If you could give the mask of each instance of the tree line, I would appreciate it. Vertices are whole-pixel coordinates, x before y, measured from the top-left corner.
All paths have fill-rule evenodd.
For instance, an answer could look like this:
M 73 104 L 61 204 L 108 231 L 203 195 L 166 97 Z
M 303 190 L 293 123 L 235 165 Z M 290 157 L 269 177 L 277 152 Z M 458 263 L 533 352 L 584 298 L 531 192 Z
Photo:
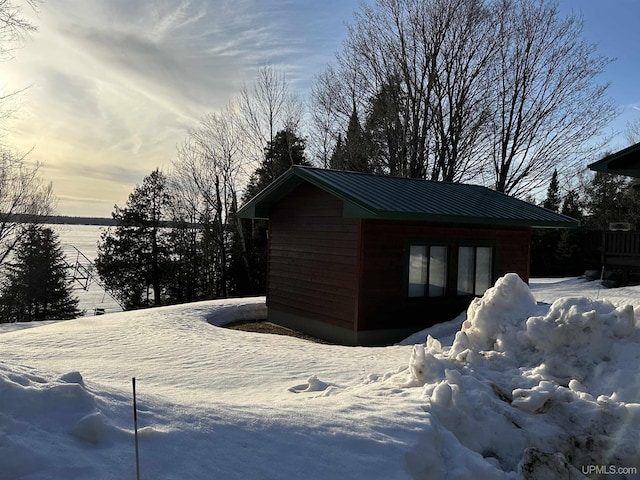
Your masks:
M 104 230 L 98 246 L 97 271 L 104 282 L 126 309 L 224 297 L 263 294 L 265 290 L 266 252 L 266 225 L 260 222 L 249 224 L 240 222 L 236 215 L 238 204 L 254 195 L 293 165 L 307 165 L 304 140 L 289 130 L 279 130 L 265 148 L 262 164 L 251 176 L 243 195 L 240 199 L 234 182 L 235 174 L 228 150 L 221 149 L 220 156 L 208 156 L 193 144 L 204 131 L 198 130 L 190 135 L 175 164 L 176 168 L 166 175 L 157 168 L 130 194 L 125 207 L 116 207 L 113 213 L 117 226 Z M 199 162 L 219 159 L 214 171 Z
M 606 94 L 607 85 L 596 81 L 610 60 L 597 54 L 594 46 L 582 40 L 582 20 L 577 14 L 562 15 L 557 1 L 532 0 L 377 0 L 373 5 L 362 5 L 349 26 L 348 36 L 334 64 L 318 76 L 311 98 L 317 154 L 325 166 L 362 170 L 383 174 L 459 182 L 474 181 L 511 195 L 522 196 L 544 187 L 555 167 L 562 175 L 601 148 L 595 137 L 617 112 Z

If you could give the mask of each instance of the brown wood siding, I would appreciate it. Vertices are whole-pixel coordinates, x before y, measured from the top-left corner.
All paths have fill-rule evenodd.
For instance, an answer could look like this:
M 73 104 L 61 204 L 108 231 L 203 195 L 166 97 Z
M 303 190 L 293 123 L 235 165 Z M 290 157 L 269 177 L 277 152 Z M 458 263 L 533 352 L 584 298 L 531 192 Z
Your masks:
M 359 220 L 343 218 L 343 202 L 335 197 L 314 186 L 305 183 L 283 198 L 273 209 L 270 220 L 269 237 L 269 279 L 267 289 L 268 304 L 270 308 L 307 317 L 354 330 L 357 293 L 357 272 Z
M 405 248 L 410 241 L 421 242 L 435 242 L 442 245 L 470 245 L 485 242 L 495 245 L 495 278 L 510 272 L 518 273 L 525 282 L 529 279 L 530 228 L 473 227 L 469 226 L 364 220 L 362 226 L 362 246 L 361 289 L 359 299 L 359 309 L 358 330 L 364 330 L 388 328 L 425 327 L 438 322 L 448 320 L 465 309 L 470 297 L 457 297 L 453 291 L 446 297 L 417 302 L 406 297 L 406 255 Z M 457 272 L 457 260 L 454 248 L 449 248 L 449 285 L 455 284 Z

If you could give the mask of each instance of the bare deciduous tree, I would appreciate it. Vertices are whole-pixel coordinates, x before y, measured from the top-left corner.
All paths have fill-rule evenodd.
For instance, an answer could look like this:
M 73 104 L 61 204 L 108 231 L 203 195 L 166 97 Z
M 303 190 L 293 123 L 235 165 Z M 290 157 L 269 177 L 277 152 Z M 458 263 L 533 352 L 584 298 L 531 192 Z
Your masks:
M 572 160 L 581 160 L 600 145 L 588 142 L 613 118 L 615 112 L 612 103 L 604 97 L 607 85 L 599 85 L 594 81 L 610 60 L 595 54 L 595 47 L 584 42 L 581 37 L 583 21 L 575 15 L 562 16 L 557 3 L 541 0 L 500 0 L 496 5 L 496 16 L 500 26 L 500 39 L 497 61 L 492 62 L 495 91 L 491 97 L 493 101 L 491 127 L 490 157 L 492 162 L 492 185 L 496 190 L 518 196 L 544 185 L 555 167 L 559 171 Z
M 17 5 L 13 0 L 0 0 L 0 60 L 5 60 L 10 58 L 22 39 L 30 33 L 36 31 L 36 27 L 28 20 L 24 16 L 21 6 Z M 40 0 L 26 0 L 26 4 L 36 11 Z
M 0 266 L 23 237 L 28 228 L 28 224 L 36 223 L 42 220 L 41 216 L 46 216 L 52 213 L 55 202 L 52 185 L 44 183 L 39 174 L 39 165 L 29 166 L 26 162 L 24 156 L 19 156 L 5 149 L 0 152 Z
M 325 122 L 323 128 L 332 130 L 335 137 L 344 136 L 353 104 L 370 127 L 381 170 L 391 174 L 454 181 L 480 179 L 500 191 L 519 196 L 544 184 L 555 168 L 560 172 L 563 166 L 597 148 L 593 139 L 615 114 L 612 103 L 605 96 L 607 85 L 598 85 L 597 77 L 609 62 L 581 39 L 582 25 L 580 17 L 560 15 L 557 2 L 550 0 L 377 0 L 373 6 L 363 5 L 355 16 L 342 51 L 337 57 L 337 69 L 317 77 L 314 106 L 324 109 L 321 119 L 329 118 L 341 127 Z
M 23 14 L 23 9 L 12 0 L 0 0 L 0 62 L 10 60 L 13 56 L 16 49 L 20 46 L 23 39 L 28 35 L 38 30 Z M 0 85 L 0 120 L 5 120 L 11 118 L 17 108 L 18 100 L 19 96 L 25 89 L 2 91 L 4 85 Z M 40 0 L 26 0 L 27 5 L 36 11 Z
M 245 164 L 241 131 L 237 115 L 231 106 L 220 114 L 209 114 L 204 117 L 198 127 L 190 132 L 187 139 L 178 151 L 178 156 L 174 163 L 173 184 L 181 193 L 185 205 L 191 213 L 199 222 L 210 218 L 214 225 L 218 267 L 221 278 L 217 286 L 219 296 L 227 296 L 227 263 L 229 236 L 229 222 L 235 218 L 232 214 L 237 206 L 238 189 L 243 182 Z
M 4 262 L 26 232 L 28 223 L 35 223 L 41 220 L 40 216 L 51 214 L 55 203 L 52 186 L 43 182 L 39 174 L 40 164 L 30 166 L 26 160 L 26 156 L 12 151 L 8 147 L 0 146 L 0 266 Z M 23 15 L 21 7 L 11 0 L 0 0 L 0 62 L 10 59 L 20 40 L 36 29 Z M 0 94 L 0 120 L 10 117 L 16 107 L 15 102 L 20 90 Z M 27 4 L 35 10 L 40 0 L 27 0 Z
M 377 96 L 385 86 L 395 83 L 401 87 L 403 103 L 399 119 L 403 124 L 404 155 L 396 173 L 403 176 L 416 177 L 426 176 L 429 151 L 428 134 L 428 115 L 426 111 L 433 84 L 429 79 L 431 73 L 430 62 L 433 58 L 429 52 L 430 46 L 424 43 L 427 21 L 426 3 L 419 0 L 378 0 L 375 7 L 362 6 L 360 12 L 356 13 L 354 24 L 349 27 L 349 35 L 344 46 L 344 50 L 338 57 L 340 73 L 347 85 L 353 86 L 351 91 L 360 90 L 358 98 L 367 101 Z
M 266 146 L 272 142 L 277 131 L 284 129 L 298 130 L 303 114 L 303 107 L 300 101 L 290 90 L 285 75 L 268 64 L 259 69 L 255 82 L 251 89 L 246 85 L 242 88 L 238 104 L 241 124 L 244 134 L 246 152 L 256 164 L 261 160 Z
M 433 153 L 430 178 L 448 181 L 462 181 L 475 176 L 482 167 L 481 163 L 480 146 L 484 137 L 487 118 L 487 93 L 490 82 L 485 73 L 492 60 L 498 40 L 495 24 L 488 8 L 482 0 L 432 0 L 427 18 L 424 43 L 430 47 L 431 65 L 430 79 L 432 86 L 427 113 Z
M 327 70 L 326 74 L 317 77 L 314 97 L 320 109 L 333 111 L 335 119 L 342 119 L 342 135 L 347 124 L 345 120 L 357 105 L 359 117 L 367 118 L 379 158 L 374 160 L 381 170 L 393 175 L 449 180 L 460 180 L 476 173 L 479 160 L 477 152 L 486 117 L 485 101 L 487 81 L 485 72 L 496 42 L 494 25 L 486 7 L 481 0 L 377 0 L 375 7 L 363 6 L 356 15 L 343 49 L 337 59 L 339 71 Z
M 333 149 L 341 131 L 343 121 L 348 121 L 349 113 L 348 107 L 336 105 L 347 97 L 336 90 L 342 88 L 342 84 L 337 78 L 335 70 L 329 67 L 326 71 L 316 77 L 311 93 L 310 106 L 311 127 L 309 142 L 309 149 L 313 155 L 324 168 L 328 168 Z
M 633 120 L 629 121 L 626 126 L 625 132 L 626 138 L 629 144 L 634 144 L 640 141 L 640 117 Z

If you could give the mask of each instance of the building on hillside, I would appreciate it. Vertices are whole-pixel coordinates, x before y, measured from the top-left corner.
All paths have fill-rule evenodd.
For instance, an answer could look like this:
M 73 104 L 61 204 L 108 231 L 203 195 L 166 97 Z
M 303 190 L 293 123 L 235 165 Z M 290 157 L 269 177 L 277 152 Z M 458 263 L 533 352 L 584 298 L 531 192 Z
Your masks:
M 269 219 L 267 298 L 268 320 L 337 343 L 359 345 L 389 344 L 423 328 L 452 318 L 464 310 L 475 296 L 482 295 L 503 273 L 514 272 L 528 282 L 531 228 L 575 228 L 576 220 L 479 186 L 384 176 L 294 166 L 242 207 L 238 213 L 241 218 Z
M 636 284 L 640 282 L 640 232 L 635 225 L 616 222 L 612 222 L 607 230 L 602 231 L 601 238 L 597 248 L 600 252 L 602 266 L 614 277 L 613 284 L 617 286 L 631 283 Z M 590 170 L 617 175 L 623 175 L 640 179 L 640 142 L 609 155 L 598 161 L 588 165 Z

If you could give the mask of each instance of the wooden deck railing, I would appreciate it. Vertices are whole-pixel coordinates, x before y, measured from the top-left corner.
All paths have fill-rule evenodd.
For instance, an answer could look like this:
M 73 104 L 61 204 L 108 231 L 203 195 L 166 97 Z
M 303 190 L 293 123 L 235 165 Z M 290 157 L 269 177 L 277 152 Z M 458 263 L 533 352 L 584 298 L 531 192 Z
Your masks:
M 619 257 L 630 256 L 640 256 L 640 231 L 630 231 L 626 232 L 622 231 L 611 231 L 609 232 L 605 232 L 605 247 L 604 252 L 606 256 L 615 256 Z

